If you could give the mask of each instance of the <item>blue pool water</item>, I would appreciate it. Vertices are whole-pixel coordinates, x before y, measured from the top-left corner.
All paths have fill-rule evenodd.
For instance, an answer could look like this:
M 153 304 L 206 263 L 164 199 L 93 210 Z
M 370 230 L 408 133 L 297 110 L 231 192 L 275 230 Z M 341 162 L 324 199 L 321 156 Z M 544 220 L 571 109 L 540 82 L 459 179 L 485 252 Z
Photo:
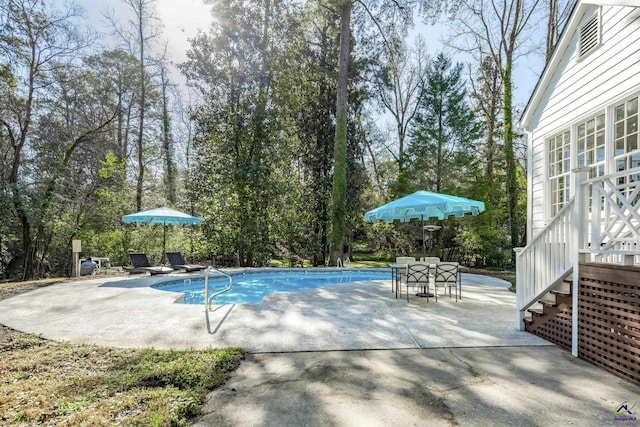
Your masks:
M 289 292 L 360 281 L 381 280 L 391 280 L 390 271 L 386 269 L 353 269 L 323 270 L 279 269 L 275 271 L 254 271 L 231 274 L 233 278 L 233 287 L 231 291 L 221 294 L 212 300 L 212 304 L 248 304 L 260 302 L 266 295 L 275 292 Z M 181 302 L 187 304 L 204 304 L 204 275 L 199 275 L 169 281 L 154 285 L 152 287 L 161 290 L 184 293 L 184 297 Z M 209 296 L 225 288 L 228 284 L 228 279 L 212 273 L 209 278 Z

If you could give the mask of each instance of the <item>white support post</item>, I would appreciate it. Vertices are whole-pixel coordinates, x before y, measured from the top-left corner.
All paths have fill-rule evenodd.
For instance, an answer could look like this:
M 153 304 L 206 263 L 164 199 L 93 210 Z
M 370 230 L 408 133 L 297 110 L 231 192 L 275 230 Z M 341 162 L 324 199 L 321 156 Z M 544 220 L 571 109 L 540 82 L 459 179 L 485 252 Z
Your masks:
M 588 179 L 590 168 L 586 167 L 573 169 L 574 177 L 575 205 L 571 216 L 572 230 L 572 259 L 574 260 L 572 278 L 572 355 L 578 358 L 578 320 L 579 308 L 578 304 L 579 272 L 579 263 L 584 260 L 584 254 L 580 251 L 585 248 L 585 237 L 587 234 L 587 220 L 589 213 L 588 199 L 586 186 L 581 184 Z
M 73 238 L 72 243 L 72 263 L 73 261 L 72 268 L 72 277 L 80 277 L 80 269 L 79 254 L 81 251 L 81 241 Z
M 601 262 L 605 255 L 595 252 L 601 248 L 601 232 L 602 222 L 611 214 L 602 212 L 602 209 L 594 209 L 591 213 L 591 225 L 589 232 L 592 253 L 589 258 L 597 262 Z M 595 205 L 599 205 L 604 193 L 604 186 L 603 182 L 598 182 L 592 185 L 592 202 Z
M 523 275 L 521 271 L 520 260 L 519 254 L 525 249 L 523 247 L 513 248 L 515 253 L 516 265 L 516 328 L 519 332 L 524 330 L 524 318 L 525 314 L 520 308 L 520 302 L 522 299 L 521 295 L 523 291 L 522 289 L 525 285 L 523 282 Z

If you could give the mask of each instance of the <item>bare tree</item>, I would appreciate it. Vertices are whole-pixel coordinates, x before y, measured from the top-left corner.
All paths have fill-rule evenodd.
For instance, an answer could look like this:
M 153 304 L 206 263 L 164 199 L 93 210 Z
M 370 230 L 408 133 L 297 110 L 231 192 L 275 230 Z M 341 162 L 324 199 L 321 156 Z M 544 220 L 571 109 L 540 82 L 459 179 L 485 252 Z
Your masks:
M 546 40 L 545 62 L 548 62 L 558 41 L 562 28 L 570 14 L 571 6 L 574 2 L 570 0 L 548 0 L 548 14 Z
M 396 192 L 404 187 L 403 183 L 406 178 L 405 173 L 405 140 L 411 123 L 416 114 L 418 106 L 418 99 L 427 79 L 430 61 L 424 40 L 419 36 L 413 49 L 407 47 L 405 41 L 398 41 L 397 48 L 385 49 L 385 57 L 383 61 L 386 65 L 376 75 L 374 81 L 379 101 L 394 119 L 397 138 L 397 150 L 390 150 L 391 155 L 395 157 L 398 167 L 398 182 L 396 186 Z
M 145 159 L 144 155 L 145 149 L 144 139 L 145 131 L 145 121 L 147 114 L 147 106 L 150 81 L 147 71 L 148 55 L 147 50 L 152 42 L 161 34 L 161 28 L 156 13 L 157 0 L 121 0 L 129 9 L 132 14 L 133 18 L 126 27 L 120 24 L 113 11 L 108 13 L 106 17 L 113 27 L 115 35 L 119 36 L 128 47 L 129 52 L 136 55 L 138 59 L 138 106 L 139 104 L 136 143 L 137 164 L 138 172 L 136 182 L 136 208 L 139 212 L 142 208 L 142 197 L 144 188 L 145 170 Z
M 166 54 L 166 44 L 165 50 L 161 58 L 157 61 L 157 65 L 160 82 L 160 92 L 162 108 L 162 155 L 164 166 L 164 179 L 163 179 L 168 200 L 171 205 L 175 205 L 177 199 L 176 168 L 174 154 L 175 153 L 171 122 L 170 106 L 170 96 L 172 85 L 169 79 L 169 71 L 167 67 Z
M 472 95 L 483 117 L 485 125 L 485 142 L 483 145 L 481 158 L 484 164 L 484 175 L 488 185 L 492 188 L 497 188 L 498 184 L 496 177 L 496 170 L 500 159 L 498 147 L 498 141 L 500 132 L 499 127 L 499 118 L 502 112 L 501 80 L 501 76 L 494 63 L 489 57 L 484 57 L 481 61 L 475 77 L 471 79 Z M 497 206 L 501 195 L 499 191 L 491 191 L 489 194 L 491 206 Z
M 138 68 L 138 59 L 122 49 L 103 51 L 86 59 L 87 65 L 92 69 L 94 74 L 101 75 L 110 88 L 109 93 L 115 98 L 115 106 L 118 113 L 115 132 L 116 146 L 115 153 L 120 163 L 125 165 L 130 155 L 131 123 L 136 113 L 137 102 L 136 98 L 138 85 L 136 75 Z
M 512 248 L 520 245 L 520 227 L 517 207 L 520 190 L 517 181 L 517 165 L 514 146 L 513 113 L 513 70 L 516 59 L 531 52 L 533 47 L 527 45 L 531 28 L 532 19 L 538 11 L 541 0 L 461 0 L 452 27 L 452 36 L 449 44 L 472 55 L 480 65 L 484 60 L 490 60 L 500 75 L 502 94 L 503 121 L 502 128 L 506 166 L 509 220 Z
M 32 220 L 29 214 L 27 188 L 27 176 L 21 170 L 31 136 L 33 123 L 39 113 L 38 104 L 46 94 L 51 74 L 68 64 L 92 40 L 87 36 L 81 36 L 75 26 L 71 25 L 72 20 L 80 15 L 80 11 L 77 7 L 71 6 L 63 11 L 50 10 L 41 0 L 0 0 L 0 65 L 3 70 L 0 82 L 0 125 L 9 143 L 10 153 L 7 170 L 2 171 L 6 176 L 7 190 L 11 195 L 14 211 L 22 229 L 22 252 L 15 257 L 12 270 L 22 269 L 20 276 L 24 279 L 33 275 L 37 249 L 33 239 Z

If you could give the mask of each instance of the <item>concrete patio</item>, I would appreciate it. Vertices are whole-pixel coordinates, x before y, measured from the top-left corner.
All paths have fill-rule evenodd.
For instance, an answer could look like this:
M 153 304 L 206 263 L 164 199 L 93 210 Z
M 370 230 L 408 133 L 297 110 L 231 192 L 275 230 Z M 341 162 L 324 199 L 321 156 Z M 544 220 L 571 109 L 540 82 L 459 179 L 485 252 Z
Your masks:
M 398 298 L 392 293 L 389 280 L 351 283 L 289 293 L 272 293 L 256 304 L 213 306 L 207 313 L 202 305 L 190 305 L 173 303 L 181 294 L 157 290 L 148 285 L 172 279 L 191 277 L 184 274 L 171 276 L 121 277 L 71 281 L 42 288 L 0 301 L 0 323 L 15 329 L 53 339 L 120 347 L 147 347 L 179 349 L 236 346 L 251 352 L 284 352 L 346 350 L 545 345 L 549 343 L 535 336 L 515 330 L 515 295 L 506 289 L 507 282 L 484 276 L 467 274 L 463 276 L 462 299 L 457 302 L 447 296 L 441 296 L 438 301 L 414 296 Z
M 388 281 L 361 282 L 283 294 L 271 294 L 258 304 L 214 306 L 207 314 L 202 305 L 174 304 L 178 295 L 148 287 L 168 277 L 125 277 L 69 281 L 0 300 L 0 324 L 53 339 L 123 347 L 190 348 L 237 346 L 247 350 L 246 359 L 228 382 L 209 394 L 202 415 L 191 421 L 195 426 L 498 426 L 600 426 L 639 425 L 634 415 L 640 401 L 640 388 L 573 356 L 569 352 L 528 333 L 515 331 L 515 295 L 507 290 L 507 283 L 483 276 L 463 275 L 463 300 L 456 302 L 447 296 L 436 300 L 395 298 Z M 628 405 L 632 413 L 615 413 L 621 405 Z

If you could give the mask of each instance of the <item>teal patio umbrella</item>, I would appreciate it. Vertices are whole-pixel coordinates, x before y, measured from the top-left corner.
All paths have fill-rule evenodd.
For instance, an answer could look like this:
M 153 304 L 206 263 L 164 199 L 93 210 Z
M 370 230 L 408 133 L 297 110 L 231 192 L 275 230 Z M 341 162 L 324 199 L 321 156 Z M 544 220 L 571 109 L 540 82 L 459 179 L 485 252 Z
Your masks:
M 416 192 L 400 198 L 365 213 L 364 217 L 366 221 L 371 222 L 385 221 L 390 223 L 397 220 L 401 222 L 407 222 L 413 219 L 419 219 L 423 222 L 430 218 L 435 218 L 443 220 L 451 216 L 462 217 L 466 214 L 477 215 L 485 210 L 485 206 L 484 202 L 446 194 L 426 191 L 416 191 Z M 424 244 L 424 224 L 422 228 L 423 240 L 423 252 L 425 251 Z
M 166 229 L 167 225 L 198 225 L 203 223 L 202 219 L 167 207 L 158 208 L 122 216 L 122 220 L 124 223 L 147 224 L 153 225 L 158 224 L 163 225 L 163 252 L 162 256 L 164 261 L 166 249 Z

